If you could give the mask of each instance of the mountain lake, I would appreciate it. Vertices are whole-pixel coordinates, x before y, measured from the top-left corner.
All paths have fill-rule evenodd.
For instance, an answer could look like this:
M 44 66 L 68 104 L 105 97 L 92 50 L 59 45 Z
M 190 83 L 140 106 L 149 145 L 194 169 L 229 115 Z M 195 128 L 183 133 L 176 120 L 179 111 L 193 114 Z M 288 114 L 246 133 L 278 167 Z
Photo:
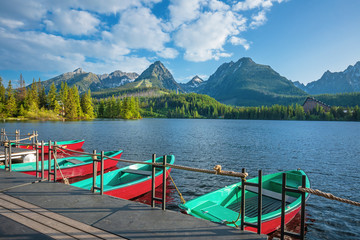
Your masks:
M 38 131 L 40 140 L 59 140 L 86 139 L 83 149 L 87 152 L 124 149 L 123 159 L 144 160 L 150 159 L 153 153 L 159 155 L 174 154 L 176 159 L 175 164 L 207 169 L 211 169 L 216 165 L 220 164 L 223 170 L 228 170 L 240 172 L 242 168 L 246 168 L 250 178 L 257 176 L 257 170 L 262 169 L 264 174 L 300 168 L 308 174 L 312 187 L 316 189 L 359 202 L 360 164 L 360 122 L 283 121 L 228 120 L 216 119 L 209 120 L 201 119 L 144 119 L 132 121 L 116 120 L 72 121 L 61 122 L 19 121 L 1 123 L 1 128 L 5 128 L 8 134 L 14 133 L 16 129 L 20 129 L 22 134 L 28 133 L 34 130 Z M 350 205 L 312 195 L 307 202 L 307 230 L 306 239 L 360 239 L 360 208 Z M 239 181 L 235 178 L 197 173 L 173 169 L 172 176 L 184 198 L 188 200 Z M 178 205 L 180 201 L 176 191 L 170 185 L 169 200 L 167 204 L 169 209 L 179 211 Z

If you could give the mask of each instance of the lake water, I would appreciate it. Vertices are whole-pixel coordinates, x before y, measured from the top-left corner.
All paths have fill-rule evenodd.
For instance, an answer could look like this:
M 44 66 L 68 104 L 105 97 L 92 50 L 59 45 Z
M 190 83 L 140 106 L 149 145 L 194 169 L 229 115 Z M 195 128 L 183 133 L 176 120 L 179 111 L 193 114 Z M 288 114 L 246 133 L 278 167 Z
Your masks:
M 102 120 L 75 122 L 5 122 L 0 124 L 0 128 L 6 128 L 8 133 L 14 133 L 15 129 L 20 129 L 23 134 L 37 130 L 39 134 L 39 140 L 56 140 L 85 139 L 84 150 L 88 152 L 96 151 L 124 149 L 123 159 L 146 160 L 151 158 L 152 153 L 159 155 L 174 154 L 176 158 L 176 164 L 211 169 L 219 163 L 223 170 L 241 171 L 245 166 L 251 177 L 256 177 L 258 169 L 262 169 L 265 174 L 300 168 L 308 174 L 313 188 L 317 189 L 359 202 L 360 198 L 360 122 L 327 122 L 293 121 L 214 120 L 178 119 L 144 119 L 135 121 L 111 120 Z M 350 205 L 314 196 L 311 196 L 307 202 L 308 231 L 305 239 L 360 239 L 360 208 Z M 174 169 L 172 175 L 178 187 L 187 201 L 196 197 L 238 181 L 238 179 L 183 171 Z M 170 196 L 173 200 L 167 205 L 175 211 L 180 202 L 176 192 L 172 191 Z

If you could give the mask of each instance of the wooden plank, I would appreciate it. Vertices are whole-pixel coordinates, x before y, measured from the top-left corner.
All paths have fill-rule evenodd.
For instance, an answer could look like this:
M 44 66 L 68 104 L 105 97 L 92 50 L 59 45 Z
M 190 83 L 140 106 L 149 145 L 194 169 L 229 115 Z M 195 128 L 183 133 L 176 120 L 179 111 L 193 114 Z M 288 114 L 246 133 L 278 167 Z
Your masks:
M 65 235 L 69 237 L 68 239 L 96 239 L 100 238 L 107 239 L 124 239 L 116 235 L 112 234 L 91 226 L 60 215 L 10 196 L 0 193 L 0 207 L 2 207 L 2 211 L 0 213 L 5 216 L 10 216 L 11 219 L 16 221 L 20 214 L 21 223 L 29 227 L 42 233 L 47 234 L 53 237 L 52 234 L 60 234 L 62 236 L 60 239 L 66 239 L 62 235 Z M 43 233 L 41 226 L 40 229 L 37 223 L 41 224 L 45 231 Z

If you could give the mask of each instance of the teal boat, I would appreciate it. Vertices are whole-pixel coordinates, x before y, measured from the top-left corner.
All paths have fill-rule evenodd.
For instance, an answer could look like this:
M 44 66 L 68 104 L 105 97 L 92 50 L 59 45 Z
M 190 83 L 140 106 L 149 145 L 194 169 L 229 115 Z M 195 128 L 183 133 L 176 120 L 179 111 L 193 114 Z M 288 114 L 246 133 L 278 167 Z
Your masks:
M 189 214 L 199 218 L 221 223 L 225 223 L 230 226 L 234 227 L 240 225 L 240 214 L 239 216 L 241 201 L 241 182 L 223 188 L 191 200 L 184 204 L 178 206 Z M 261 233 L 267 234 L 272 232 L 279 228 L 281 223 L 281 206 L 282 176 L 283 172 L 273 173 L 262 177 L 262 214 Z M 257 224 L 258 192 L 258 188 L 251 186 L 245 186 L 245 222 Z M 301 193 L 286 192 L 286 203 L 285 224 L 289 222 L 301 209 Z M 310 183 L 304 171 L 300 170 L 295 170 L 291 171 L 286 171 L 286 186 L 295 189 L 302 185 L 302 176 L 306 176 L 306 187 L 310 187 Z M 246 181 L 253 183 L 258 183 L 258 178 L 254 178 Z M 245 230 L 256 231 L 256 228 L 248 227 Z M 306 192 L 306 198 L 309 196 Z
M 103 175 L 104 181 L 104 194 L 105 194 L 125 199 L 132 199 L 139 196 L 151 191 L 152 183 L 151 185 L 152 176 L 152 166 L 143 164 L 134 164 L 129 166 L 111 171 Z M 70 185 L 81 188 L 90 190 L 93 185 L 93 178 L 89 178 L 72 184 Z M 163 174 L 163 169 L 157 168 L 155 176 L 155 187 L 159 186 L 162 182 Z M 175 155 L 167 155 L 167 164 L 174 164 L 175 160 Z M 163 157 L 156 158 L 156 163 L 163 163 Z M 96 176 L 96 183 L 98 187 L 100 184 L 100 176 Z M 167 167 L 166 178 L 171 170 L 171 168 Z M 152 160 L 144 161 L 151 164 Z

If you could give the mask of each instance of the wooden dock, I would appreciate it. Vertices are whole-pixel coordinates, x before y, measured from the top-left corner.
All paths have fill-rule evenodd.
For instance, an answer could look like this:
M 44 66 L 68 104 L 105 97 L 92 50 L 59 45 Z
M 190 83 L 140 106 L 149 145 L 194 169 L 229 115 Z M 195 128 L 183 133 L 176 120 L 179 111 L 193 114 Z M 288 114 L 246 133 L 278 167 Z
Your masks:
M 251 232 L 243 231 L 223 225 L 200 219 L 174 211 L 168 210 L 164 211 L 158 208 L 153 208 L 144 204 L 121 199 L 105 195 L 94 194 L 88 191 L 60 183 L 41 182 L 32 176 L 20 173 L 0 170 L 0 239 L 207 239 L 244 239 L 248 240 L 267 239 L 267 235 L 259 235 Z

